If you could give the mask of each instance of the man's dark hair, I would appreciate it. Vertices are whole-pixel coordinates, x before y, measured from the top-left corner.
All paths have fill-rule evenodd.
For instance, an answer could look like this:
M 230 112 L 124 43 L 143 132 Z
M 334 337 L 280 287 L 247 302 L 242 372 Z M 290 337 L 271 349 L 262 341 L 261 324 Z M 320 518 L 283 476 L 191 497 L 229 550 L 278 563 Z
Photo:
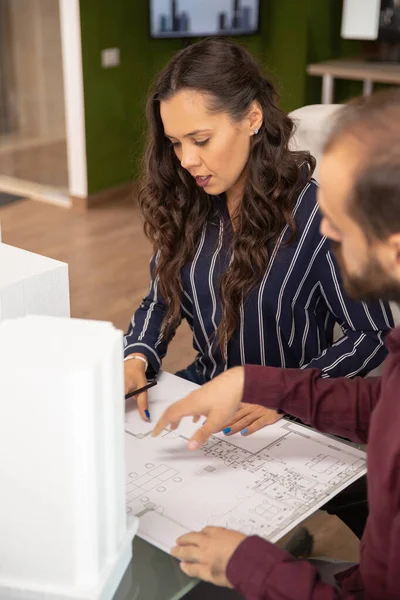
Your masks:
M 347 140 L 356 139 L 362 148 L 359 167 L 356 172 L 356 176 L 350 200 L 350 212 L 363 228 L 370 238 L 385 239 L 391 234 L 400 232 L 400 89 L 391 89 L 376 93 L 369 97 L 358 98 L 344 106 L 328 138 L 324 150 L 326 154 L 340 143 L 345 144 Z

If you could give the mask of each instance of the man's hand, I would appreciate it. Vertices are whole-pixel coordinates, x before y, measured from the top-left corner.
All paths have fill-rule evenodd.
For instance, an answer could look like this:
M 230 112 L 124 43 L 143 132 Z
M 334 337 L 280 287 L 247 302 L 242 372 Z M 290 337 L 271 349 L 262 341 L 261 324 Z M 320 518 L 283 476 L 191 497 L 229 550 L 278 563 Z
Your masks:
M 283 415 L 274 410 L 257 405 L 242 403 L 239 409 L 229 424 L 225 426 L 223 432 L 227 435 L 232 435 L 239 432 L 245 436 L 249 435 L 268 425 L 274 423 L 283 417 Z
M 177 541 L 177 545 L 171 550 L 171 555 L 175 557 L 181 561 L 181 568 L 183 572 L 192 577 L 196 577 L 219 586 L 232 587 L 226 576 L 226 572 L 229 561 L 235 551 L 240 544 L 247 537 L 241 533 L 222 528 L 212 527 L 207 527 L 198 533 L 190 533 L 181 537 Z
M 159 435 L 163 429 L 169 426 L 175 430 L 184 416 L 193 416 L 195 421 L 202 416 L 207 416 L 207 421 L 192 437 L 188 445 L 191 450 L 197 449 L 208 440 L 211 435 L 220 431 L 232 418 L 238 409 L 243 395 L 244 383 L 244 367 L 235 367 L 225 372 L 179 401 L 171 405 L 164 413 L 152 432 L 153 437 Z

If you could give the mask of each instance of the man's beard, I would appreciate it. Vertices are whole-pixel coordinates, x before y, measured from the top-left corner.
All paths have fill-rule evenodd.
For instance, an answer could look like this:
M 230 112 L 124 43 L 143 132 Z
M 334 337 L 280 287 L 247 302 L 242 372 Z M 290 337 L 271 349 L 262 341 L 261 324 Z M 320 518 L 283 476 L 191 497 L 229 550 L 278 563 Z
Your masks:
M 351 275 L 348 272 L 343 259 L 341 249 L 341 244 L 337 242 L 332 242 L 332 250 L 339 265 L 343 281 L 344 287 L 348 295 L 355 300 L 376 300 L 380 299 L 388 301 L 400 302 L 400 287 L 396 280 L 389 277 L 383 270 L 374 255 L 370 253 L 369 259 L 362 275 L 357 276 Z

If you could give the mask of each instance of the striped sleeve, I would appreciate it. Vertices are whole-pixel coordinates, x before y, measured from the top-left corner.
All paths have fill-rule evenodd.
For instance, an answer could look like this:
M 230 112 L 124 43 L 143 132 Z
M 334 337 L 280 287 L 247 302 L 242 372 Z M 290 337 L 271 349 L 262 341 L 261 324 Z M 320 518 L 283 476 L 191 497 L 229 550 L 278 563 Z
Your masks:
M 379 301 L 367 303 L 354 301 L 347 296 L 343 288 L 338 267 L 333 255 L 329 251 L 322 254 L 319 264 L 319 277 L 321 292 L 328 310 L 342 329 L 343 335 L 337 341 L 304 367 L 316 368 L 321 369 L 321 378 L 363 376 L 381 364 L 386 356 L 387 352 L 384 343 L 385 336 L 394 325 L 391 311 L 389 305 Z
M 124 356 L 137 352 L 145 355 L 149 363 L 149 368 L 147 374 L 149 378 L 157 375 L 160 369 L 162 360 L 167 351 L 168 345 L 173 336 L 166 341 L 163 330 L 163 320 L 167 310 L 166 304 L 160 292 L 159 288 L 158 277 L 154 277 L 155 268 L 158 256 L 156 253 L 151 259 L 150 264 L 150 272 L 151 278 L 149 291 L 147 295 L 143 300 L 133 316 L 127 332 L 124 337 Z

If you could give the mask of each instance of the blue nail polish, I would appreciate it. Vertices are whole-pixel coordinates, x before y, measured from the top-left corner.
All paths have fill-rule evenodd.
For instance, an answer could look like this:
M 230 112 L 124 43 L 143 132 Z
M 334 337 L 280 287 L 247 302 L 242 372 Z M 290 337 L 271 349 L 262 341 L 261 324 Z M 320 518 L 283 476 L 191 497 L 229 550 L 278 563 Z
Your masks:
M 226 435 L 230 433 L 231 432 L 231 428 L 229 427 L 228 427 L 224 429 L 223 430 L 222 432 Z
M 241 432 L 241 435 L 243 435 L 247 434 L 248 430 L 247 427 L 245 430 L 244 428 Z
M 146 419 L 150 419 L 150 414 L 148 410 L 147 409 L 144 411 L 146 417 L 148 418 Z

